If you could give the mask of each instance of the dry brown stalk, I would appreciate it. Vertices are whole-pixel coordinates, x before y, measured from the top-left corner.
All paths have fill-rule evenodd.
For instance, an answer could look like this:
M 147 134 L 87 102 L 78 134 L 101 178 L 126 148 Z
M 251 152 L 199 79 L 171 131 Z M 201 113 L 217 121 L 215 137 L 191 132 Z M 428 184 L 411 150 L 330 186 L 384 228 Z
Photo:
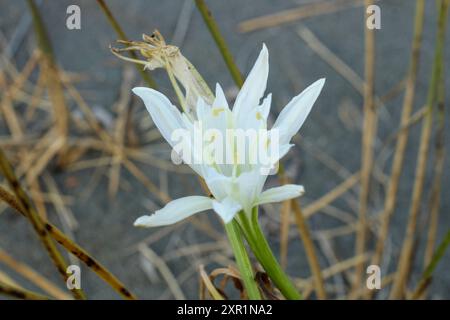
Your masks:
M 46 296 L 24 289 L 19 288 L 8 284 L 3 282 L 0 282 L 0 293 L 2 293 L 9 296 L 20 299 L 29 300 L 47 300 L 50 299 Z
M 23 263 L 18 261 L 8 254 L 2 249 L 0 247 L 0 261 L 16 272 L 21 275 L 53 297 L 57 299 L 70 300 L 71 296 L 59 288 L 53 283 L 47 279 L 27 265 Z
M 355 255 L 358 256 L 364 253 L 366 244 L 367 224 L 367 216 L 371 176 L 373 165 L 374 144 L 376 137 L 378 117 L 378 113 L 375 107 L 374 98 L 375 66 L 375 30 L 365 27 L 365 75 L 364 98 L 364 114 L 362 138 L 361 171 L 361 184 L 359 208 L 359 228 L 356 236 Z M 365 264 L 361 263 L 355 266 L 355 275 L 353 285 L 353 290 L 357 290 L 361 285 L 361 281 Z M 374 0 L 365 0 L 366 7 L 373 5 Z
M 423 119 L 422 130 L 420 139 L 418 155 L 409 216 L 406 232 L 400 255 L 397 272 L 397 276 L 394 282 L 390 295 L 390 299 L 399 299 L 403 297 L 406 287 L 412 261 L 414 246 L 417 221 L 420 209 L 425 181 L 429 147 L 433 123 L 433 109 L 436 102 L 439 89 L 439 83 L 443 69 L 443 56 L 448 6 L 450 1 L 444 0 L 440 2 L 437 37 L 433 67 L 429 90 L 427 100 L 427 113 Z
M 316 213 L 325 207 L 333 201 L 338 198 L 346 192 L 351 188 L 359 181 L 360 177 L 360 172 L 356 172 L 340 184 L 321 197 L 305 207 L 303 211 L 305 218 L 309 218 Z
M 122 296 L 127 299 L 136 299 L 136 297 L 113 275 L 99 262 L 94 258 L 85 250 L 71 240 L 61 231 L 57 227 L 50 223 L 44 221 L 44 228 L 53 239 L 78 258 L 96 273 L 101 278 Z M 0 185 L 0 199 L 4 201 L 17 212 L 26 217 L 26 212 L 21 203 L 17 200 L 15 196 L 2 187 Z
M 66 273 L 67 265 L 64 259 L 51 238 L 48 231 L 45 227 L 45 223 L 41 219 L 32 205 L 30 200 L 22 188 L 14 173 L 10 163 L 9 162 L 1 149 L 0 150 L 0 168 L 18 200 L 25 213 L 25 217 L 27 217 L 44 246 L 59 272 L 66 282 L 68 278 L 68 274 Z M 80 289 L 75 289 L 71 291 L 75 298 L 80 299 L 86 299 L 84 294 Z
M 23 131 L 21 122 L 16 113 L 10 96 L 7 89 L 6 80 L 3 73 L 0 73 L 0 89 L 5 93 L 2 96 L 0 103 L 0 107 L 4 118 L 9 130 L 10 130 L 13 139 L 19 139 L 23 137 Z
M 363 0 L 339 0 L 331 1 L 327 0 L 327 1 L 314 2 L 309 4 L 306 4 L 294 9 L 290 9 L 267 15 L 251 19 L 241 22 L 238 26 L 238 30 L 244 33 L 277 26 L 297 21 L 303 19 L 331 13 L 353 7 L 363 5 Z
M 143 257 L 149 260 L 159 271 L 164 279 L 167 283 L 175 299 L 180 300 L 184 300 L 186 299 L 184 294 L 176 280 L 172 272 L 164 260 L 157 255 L 152 249 L 145 245 L 140 245 L 139 250 Z
M 394 156 L 384 205 L 384 209 L 380 215 L 380 221 L 381 225 L 374 255 L 372 259 L 372 264 L 377 265 L 381 264 L 384 246 L 388 233 L 390 220 L 395 208 L 399 183 L 403 166 L 405 152 L 408 140 L 408 125 L 411 118 L 411 114 L 413 107 L 415 89 L 422 38 L 425 0 L 418 0 L 416 6 L 416 14 L 414 26 L 414 32 L 411 57 L 411 63 L 406 82 L 406 88 L 403 102 L 402 113 L 400 123 L 400 130 L 398 133 Z M 374 292 L 370 291 L 368 295 L 373 296 Z
M 317 256 L 315 252 L 314 246 L 307 223 L 297 199 L 292 199 L 292 208 L 294 212 L 296 223 L 305 248 L 306 254 L 313 276 L 317 297 L 320 299 L 326 299 L 326 292 L 325 288 L 324 281 L 321 269 Z

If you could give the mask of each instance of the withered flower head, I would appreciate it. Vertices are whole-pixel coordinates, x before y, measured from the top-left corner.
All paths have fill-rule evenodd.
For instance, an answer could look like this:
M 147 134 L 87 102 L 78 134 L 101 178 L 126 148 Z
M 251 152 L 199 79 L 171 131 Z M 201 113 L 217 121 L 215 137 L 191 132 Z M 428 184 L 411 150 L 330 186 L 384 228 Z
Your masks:
M 159 68 L 165 68 L 180 100 L 181 105 L 185 112 L 191 112 L 195 109 L 199 96 L 207 103 L 212 103 L 214 99 L 213 94 L 203 79 L 192 64 L 182 55 L 180 49 L 173 45 L 168 45 L 159 31 L 155 30 L 151 36 L 143 34 L 143 41 L 130 41 L 118 40 L 118 43 L 125 45 L 125 48 L 111 48 L 112 53 L 121 59 L 143 65 L 145 69 L 153 70 Z M 122 53 L 127 51 L 137 52 L 144 58 L 142 60 L 125 56 Z M 184 89 L 184 95 L 179 88 L 176 80 L 180 82 Z

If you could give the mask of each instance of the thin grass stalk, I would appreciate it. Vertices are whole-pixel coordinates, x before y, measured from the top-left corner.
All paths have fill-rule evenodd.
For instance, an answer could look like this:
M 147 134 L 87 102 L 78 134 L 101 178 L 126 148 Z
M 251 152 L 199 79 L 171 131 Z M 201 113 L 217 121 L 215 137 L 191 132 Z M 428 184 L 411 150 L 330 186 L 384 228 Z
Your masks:
M 69 117 L 68 109 L 66 104 L 58 68 L 53 50 L 47 31 L 41 16 L 39 10 L 33 0 L 26 0 L 33 19 L 34 29 L 37 40 L 38 46 L 42 54 L 41 70 L 44 74 L 46 79 L 46 84 L 51 102 L 53 107 L 53 116 L 55 120 L 56 127 L 58 131 L 59 137 L 64 139 L 67 138 Z
M 21 288 L 16 287 L 0 281 L 0 293 L 10 296 L 14 298 L 28 300 L 49 300 L 50 298 L 46 296 L 37 293 Z
M 11 165 L 0 148 L 0 169 L 5 177 L 18 200 L 25 214 L 25 217 L 27 217 L 47 251 L 52 260 L 65 282 L 68 280 L 68 274 L 66 273 L 67 265 L 63 257 L 57 248 L 55 244 L 49 235 L 49 233 L 40 217 L 32 205 L 30 200 L 21 186 L 15 175 Z M 75 299 L 85 299 L 85 295 L 81 289 L 75 289 L 71 291 Z
M 406 83 L 406 88 L 403 103 L 400 124 L 400 128 L 406 127 L 398 133 L 391 171 L 391 175 L 389 179 L 387 192 L 384 205 L 384 209 L 380 215 L 380 227 L 379 236 L 377 241 L 374 255 L 371 264 L 381 266 L 385 242 L 388 234 L 390 221 L 396 205 L 397 196 L 400 179 L 402 172 L 405 152 L 408 140 L 409 131 L 407 125 L 410 119 L 413 107 L 415 91 L 415 85 L 417 77 L 422 39 L 425 8 L 425 0 L 417 0 L 416 5 L 416 10 L 414 26 L 414 33 L 412 47 L 411 60 Z M 374 291 L 369 291 L 366 297 L 369 298 L 374 295 Z
M 444 171 L 444 163 L 446 150 L 445 149 L 445 83 L 444 74 L 441 74 L 441 83 L 439 87 L 439 94 L 437 108 L 438 106 L 437 115 L 437 125 L 435 141 L 435 159 L 433 167 L 434 169 L 434 174 L 429 201 L 429 210 L 430 214 L 429 221 L 429 226 L 427 238 L 427 243 L 424 258 L 424 264 L 428 265 L 431 261 L 433 254 L 437 233 L 439 218 L 439 213 L 441 197 L 442 179 Z M 444 70 L 444 66 L 441 66 L 441 70 Z
M 440 208 L 441 200 L 442 176 L 444 173 L 444 163 L 446 151 L 445 147 L 445 78 L 443 72 L 441 75 L 442 79 L 439 88 L 437 107 L 437 126 L 435 136 L 433 169 L 433 176 L 429 195 L 428 204 L 429 213 L 427 217 L 428 227 L 423 264 L 425 269 L 430 263 L 433 257 L 435 244 L 439 225 Z M 424 299 L 427 294 L 427 288 L 432 278 L 420 289 L 420 293 L 417 299 Z M 444 66 L 442 66 L 443 71 Z
M 435 161 L 433 166 L 434 170 L 434 176 L 430 194 L 429 207 L 430 217 L 427 240 L 427 244 L 425 249 L 424 262 L 425 265 L 429 264 L 433 255 L 434 245 L 435 244 L 439 220 L 439 211 L 441 200 L 442 177 L 444 170 L 445 151 L 444 140 L 445 133 L 444 135 L 445 122 L 444 115 L 445 113 L 443 101 L 438 103 L 439 113 L 438 112 L 439 120 L 436 135 L 436 142 Z
M 43 222 L 45 230 L 47 230 L 50 236 L 62 246 L 83 262 L 95 273 L 108 284 L 118 293 L 126 299 L 132 300 L 136 299 L 135 295 L 130 292 L 123 284 L 123 283 L 119 280 L 105 267 L 88 253 L 86 250 L 82 248 L 70 239 L 54 225 L 48 222 Z M 26 217 L 26 211 L 22 205 L 13 194 L 0 186 L 0 199 L 4 201 L 19 213 Z
M 108 21 L 111 25 L 115 31 L 120 40 L 129 41 L 125 33 L 116 19 L 109 8 L 103 0 L 97 0 L 98 5 L 99 5 L 106 17 Z M 148 86 L 152 88 L 157 88 L 156 84 L 151 75 L 146 72 L 139 65 L 135 64 L 136 69 L 137 69 Z M 130 50 L 130 56 L 134 59 L 138 59 L 136 53 Z
M 204 0 L 195 0 L 196 5 L 202 16 L 225 62 L 234 81 L 239 88 L 243 85 L 244 81 L 240 72 L 227 45 L 225 40 L 221 33 L 217 24 L 206 4 Z
M 316 290 L 317 298 L 323 300 L 327 299 L 326 293 L 325 286 L 321 269 L 314 247 L 314 245 L 306 220 L 304 216 L 300 205 L 297 199 L 292 199 L 292 206 L 298 230 L 304 246 L 313 277 L 314 286 Z
M 318 258 L 315 250 L 314 245 L 308 225 L 307 220 L 306 222 L 307 217 L 304 213 L 298 200 L 293 198 L 290 202 L 290 206 L 293 210 L 298 231 L 306 252 L 307 259 L 313 278 L 314 282 L 314 286 L 318 299 L 326 299 L 326 293 L 324 281 Z M 290 183 L 290 179 L 285 175 L 284 167 L 280 162 L 279 167 L 278 175 L 280 180 L 285 184 Z M 285 217 L 290 221 L 289 217 Z
M 70 300 L 71 296 L 41 275 L 27 265 L 14 259 L 13 257 L 9 255 L 0 247 L 0 262 L 7 266 L 38 287 L 54 298 L 62 300 Z
M 328 0 L 318 0 L 306 3 L 295 8 L 284 10 L 277 12 L 246 20 L 242 22 L 238 25 L 238 30 L 243 33 L 251 32 L 263 29 L 271 28 L 291 23 L 297 22 L 304 19 L 309 18 L 317 17 L 321 15 L 330 14 L 338 11 L 347 9 L 358 6 L 363 4 L 364 0 L 336 0 L 332 1 Z
M 445 144 L 445 78 L 443 73 L 439 90 L 437 117 L 438 117 L 435 141 L 435 155 L 433 167 L 433 180 L 430 193 L 428 205 L 429 211 L 429 222 L 424 258 L 424 266 L 428 266 L 431 262 L 433 258 L 433 254 L 439 225 L 439 213 L 441 201 L 442 177 L 444 173 L 445 153 L 446 155 Z M 420 297 L 424 299 L 427 293 L 425 288 L 424 289 Z M 444 66 L 441 66 L 442 70 L 444 70 Z
M 421 204 L 426 175 L 426 171 L 433 121 L 433 111 L 436 101 L 442 72 L 445 37 L 445 33 L 449 0 L 440 1 L 439 12 L 438 29 L 432 73 L 427 100 L 427 112 L 422 122 L 422 129 L 419 147 L 417 163 L 409 216 L 406 232 L 402 247 L 397 270 L 397 276 L 393 284 L 392 290 L 390 294 L 390 299 L 399 299 L 403 297 L 406 287 L 413 255 L 416 227 Z
M 364 114 L 362 138 L 361 171 L 361 187 L 359 203 L 359 223 L 356 236 L 355 253 L 356 257 L 362 255 L 365 251 L 367 232 L 367 216 L 371 176 L 373 165 L 374 143 L 376 137 L 378 117 L 378 113 L 375 106 L 374 99 L 375 65 L 375 31 L 365 26 L 365 74 L 364 97 Z M 364 268 L 364 264 L 362 263 L 355 266 L 355 276 L 353 280 L 353 290 L 357 290 L 361 285 Z M 365 0 L 366 8 L 375 2 L 372 0 Z
M 413 293 L 411 299 L 418 299 L 423 293 L 431 281 L 432 276 L 438 264 L 444 255 L 447 248 L 450 244 L 450 231 L 448 231 L 445 236 L 443 240 L 432 257 L 420 279 L 419 283 Z
M 205 270 L 203 265 L 202 263 L 199 267 L 200 279 L 200 284 L 199 288 L 200 294 L 199 293 L 200 299 L 201 300 L 205 300 L 205 286 L 208 291 L 213 299 L 216 300 L 224 300 L 224 298 L 214 285 Z

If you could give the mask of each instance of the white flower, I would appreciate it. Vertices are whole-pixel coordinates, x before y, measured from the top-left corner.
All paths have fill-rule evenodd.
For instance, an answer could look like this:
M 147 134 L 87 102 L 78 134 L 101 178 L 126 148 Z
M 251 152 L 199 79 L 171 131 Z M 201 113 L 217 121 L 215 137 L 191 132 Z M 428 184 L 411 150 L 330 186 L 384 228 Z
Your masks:
M 234 154 L 234 163 L 228 164 L 187 162 L 197 173 L 203 177 L 214 198 L 203 196 L 189 196 L 174 200 L 150 216 L 142 216 L 136 220 L 135 225 L 145 227 L 169 225 L 177 222 L 199 212 L 212 209 L 228 224 L 241 209 L 249 213 L 254 206 L 272 202 L 279 202 L 300 196 L 304 191 L 303 186 L 289 184 L 262 191 L 267 175 L 261 173 L 261 164 L 237 161 L 243 157 L 247 159 L 252 150 L 246 147 L 244 154 Z M 176 144 L 171 137 L 176 130 L 183 129 L 192 132 L 199 120 L 205 128 L 216 129 L 221 133 L 231 129 L 262 129 L 267 130 L 267 118 L 270 110 L 271 98 L 270 94 L 259 104 L 265 92 L 269 69 L 267 48 L 264 44 L 257 60 L 236 99 L 233 109 L 229 109 L 224 93 L 219 84 L 216 85 L 215 99 L 212 105 L 208 105 L 204 100 L 199 99 L 194 115 L 182 113 L 161 93 L 153 89 L 139 87 L 132 90 L 143 100 L 155 124 L 172 147 Z M 297 133 L 307 117 L 326 80 L 320 79 L 311 85 L 300 94 L 292 99 L 281 112 L 273 126 L 268 132 L 270 136 L 263 142 L 270 145 L 271 133 L 278 131 L 278 157 L 272 160 L 277 161 L 293 146 L 290 142 L 291 138 Z M 192 144 L 193 153 L 196 154 L 197 150 Z

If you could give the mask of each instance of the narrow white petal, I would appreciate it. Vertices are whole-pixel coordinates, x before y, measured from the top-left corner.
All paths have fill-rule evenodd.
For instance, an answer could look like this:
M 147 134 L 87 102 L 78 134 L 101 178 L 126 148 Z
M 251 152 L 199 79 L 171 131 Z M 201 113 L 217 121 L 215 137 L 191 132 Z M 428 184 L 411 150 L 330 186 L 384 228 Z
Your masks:
M 213 208 L 216 213 L 221 217 L 225 224 L 230 222 L 233 218 L 237 212 L 238 212 L 243 208 L 240 204 L 228 197 L 221 201 L 221 202 L 214 200 L 213 203 Z
M 150 88 L 140 87 L 136 87 L 131 90 L 142 99 L 153 121 L 158 128 L 162 135 L 168 142 L 169 144 L 173 146 L 171 136 L 174 130 L 184 127 L 181 114 L 177 108 L 170 103 L 169 99 L 159 92 Z
M 325 79 L 320 79 L 312 84 L 301 93 L 292 99 L 283 109 L 277 119 L 273 127 L 280 130 L 280 144 L 287 144 L 291 139 L 299 130 L 303 124 L 311 110 L 325 83 Z
M 258 58 L 246 79 L 236 99 L 233 109 L 233 113 L 237 118 L 240 114 L 244 114 L 252 109 L 257 107 L 261 98 L 264 94 L 266 87 L 269 69 L 268 56 L 268 51 L 264 43 Z
M 280 146 L 279 151 L 278 157 L 280 157 L 276 160 L 279 160 L 283 158 L 294 145 L 295 144 L 285 144 Z
M 200 97 L 199 98 L 197 102 L 196 109 L 197 119 L 200 120 L 204 119 L 210 112 L 210 106 L 208 106 L 204 100 Z
M 267 121 L 268 116 L 270 112 L 271 103 L 272 99 L 272 95 L 270 92 L 264 99 L 262 103 L 259 108 L 260 113 L 261 111 L 261 116 Z
M 301 196 L 304 192 L 303 186 L 299 185 L 288 184 L 278 187 L 271 188 L 261 193 L 257 203 L 258 205 L 267 203 L 278 202 L 294 198 Z
M 195 214 L 212 208 L 212 199 L 202 196 L 188 196 L 171 201 L 161 209 L 156 211 L 154 214 L 147 216 L 142 216 L 135 221 L 134 226 L 145 227 L 163 226 L 173 224 Z
M 215 98 L 215 99 L 213 103 L 213 108 L 224 108 L 229 109 L 227 101 L 224 93 L 222 88 L 219 83 L 216 83 Z
M 236 181 L 238 188 L 236 197 L 239 197 L 241 203 L 245 212 L 249 213 L 257 200 L 261 192 L 265 182 L 267 178 L 267 175 L 262 174 L 260 170 L 259 166 L 255 166 L 252 170 L 240 174 Z

